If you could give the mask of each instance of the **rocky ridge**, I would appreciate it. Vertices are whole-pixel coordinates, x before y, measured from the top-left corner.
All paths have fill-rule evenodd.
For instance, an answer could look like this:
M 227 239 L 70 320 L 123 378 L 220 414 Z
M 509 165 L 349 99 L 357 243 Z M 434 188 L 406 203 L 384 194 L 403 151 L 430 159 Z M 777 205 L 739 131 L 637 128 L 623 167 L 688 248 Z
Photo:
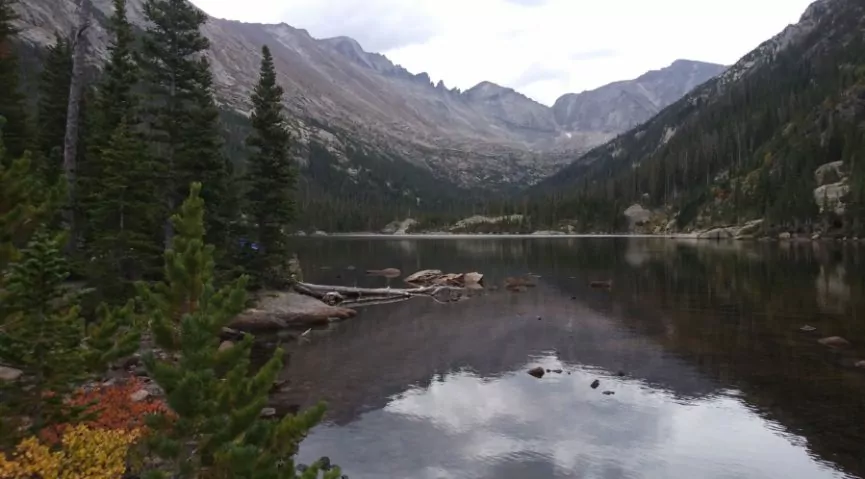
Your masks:
M 212 42 L 209 54 L 219 100 L 224 107 L 247 115 L 250 109 L 248 97 L 257 77 L 261 46 L 266 43 L 271 48 L 281 84 L 286 90 L 286 106 L 295 123 L 293 127 L 300 142 L 323 144 L 341 164 L 335 167 L 348 176 L 359 167 L 350 159 L 352 150 L 383 152 L 382 156 L 409 163 L 415 168 L 457 185 L 493 187 L 514 184 L 531 184 L 552 173 L 589 148 L 606 141 L 631 124 L 643 121 L 652 111 L 720 72 L 724 67 L 680 61 L 666 69 L 646 74 L 655 80 L 638 79 L 633 87 L 622 81 L 614 88 L 641 92 L 649 101 L 645 107 L 642 100 L 605 102 L 609 89 L 566 96 L 558 110 L 540 104 L 512 90 L 486 81 L 464 92 L 448 88 L 441 82 L 434 85 L 426 73 L 413 74 L 382 55 L 365 51 L 355 40 L 347 37 L 315 39 L 305 30 L 282 24 L 254 24 L 211 18 L 202 31 Z M 41 47 L 53 42 L 54 32 L 71 31 L 75 15 L 75 1 L 33 0 L 19 3 L 22 38 Z M 94 0 L 94 21 L 90 31 L 93 47 L 91 60 L 95 65 L 105 56 L 108 37 L 104 26 L 112 8 L 110 0 Z M 128 0 L 130 20 L 140 28 L 144 25 L 143 0 Z M 561 107 L 577 102 L 600 105 L 607 121 L 598 127 L 588 118 L 598 116 L 595 108 Z

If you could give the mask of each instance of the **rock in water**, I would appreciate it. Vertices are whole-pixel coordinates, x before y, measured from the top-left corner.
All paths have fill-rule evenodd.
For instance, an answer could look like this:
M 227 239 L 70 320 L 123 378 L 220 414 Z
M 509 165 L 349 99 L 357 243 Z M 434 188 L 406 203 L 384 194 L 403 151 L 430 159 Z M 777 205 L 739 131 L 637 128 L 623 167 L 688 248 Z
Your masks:
M 406 277 L 404 281 L 408 283 L 427 284 L 431 283 L 431 282 L 444 274 L 441 270 L 435 270 L 431 269 L 429 270 L 422 270 L 414 273 Z
M 265 331 L 276 331 L 287 328 L 296 327 L 307 327 L 315 325 L 325 325 L 329 323 L 331 318 L 346 319 L 356 316 L 355 310 L 329 305 L 312 297 L 292 292 L 271 292 L 261 292 L 255 308 L 247 310 L 234 319 L 229 326 L 234 329 L 248 332 Z
M 819 339 L 817 342 L 823 345 L 835 348 L 839 348 L 848 346 L 851 344 L 847 340 L 842 337 L 838 336 L 828 337 Z
M 616 393 L 612 391 L 603 391 L 603 393 L 601 394 L 608 395 L 613 395 Z
M 537 378 L 541 378 L 545 375 L 545 370 L 541 367 L 536 367 L 529 370 L 528 373 L 529 374 Z
M 386 268 L 379 270 L 367 270 L 366 273 L 367 275 L 376 276 L 380 276 L 388 278 L 395 278 L 401 276 L 401 271 L 396 268 Z
M 596 389 L 598 388 L 600 384 L 599 379 L 598 381 L 597 379 L 593 381 L 590 386 L 591 386 L 592 389 Z
M 812 326 L 808 325 L 805 325 L 800 328 L 800 331 L 807 332 L 811 332 L 816 331 L 816 328 Z

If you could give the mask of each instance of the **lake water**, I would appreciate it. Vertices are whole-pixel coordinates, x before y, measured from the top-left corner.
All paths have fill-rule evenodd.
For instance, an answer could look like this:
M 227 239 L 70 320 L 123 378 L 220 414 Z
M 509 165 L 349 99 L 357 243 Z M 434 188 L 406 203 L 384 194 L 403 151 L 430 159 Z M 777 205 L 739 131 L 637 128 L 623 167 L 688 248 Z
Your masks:
M 395 267 L 407 274 L 422 269 L 483 272 L 485 291 L 459 303 L 440 304 L 426 298 L 360 309 L 356 318 L 313 333 L 311 343 L 295 345 L 284 375 L 290 386 L 278 400 L 306 406 L 319 397 L 330 404 L 327 420 L 304 442 L 299 455 L 302 463 L 327 455 L 352 478 L 442 478 L 515 479 L 552 478 L 824 478 L 865 477 L 865 370 L 853 366 L 865 353 L 865 250 L 852 245 L 700 242 L 654 238 L 442 239 L 299 239 L 298 249 L 307 282 L 384 287 L 386 279 L 365 276 L 362 270 Z M 537 287 L 514 293 L 501 288 L 504 277 L 537 274 Z M 818 338 L 837 335 L 847 338 L 853 346 L 834 351 L 817 343 Z M 590 281 L 613 280 L 611 290 L 592 289 Z M 536 379 L 526 372 L 536 366 L 555 371 Z M 816 328 L 815 333 L 799 331 L 804 324 Z M 398 278 L 390 286 L 403 287 Z

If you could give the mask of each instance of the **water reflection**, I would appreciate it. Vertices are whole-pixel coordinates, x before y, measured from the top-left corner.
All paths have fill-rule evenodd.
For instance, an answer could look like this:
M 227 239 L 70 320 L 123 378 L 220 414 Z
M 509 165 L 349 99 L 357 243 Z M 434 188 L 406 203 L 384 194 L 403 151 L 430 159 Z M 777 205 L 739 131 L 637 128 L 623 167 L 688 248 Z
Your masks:
M 329 424 L 316 430 L 300 453 L 306 461 L 327 453 L 353 477 L 483 478 L 574 477 L 861 477 L 865 468 L 865 372 L 852 368 L 852 360 L 865 354 L 854 339 L 865 338 L 865 326 L 856 312 L 863 310 L 862 265 L 857 250 L 742 243 L 693 243 L 665 240 L 582 239 L 521 240 L 417 240 L 412 247 L 383 240 L 326 240 L 301 244 L 301 257 L 310 280 L 364 283 L 371 280 L 344 270 L 351 263 L 359 270 L 397 267 L 406 272 L 426 268 L 484 271 L 488 285 L 531 271 L 540 275 L 538 287 L 519 294 L 493 290 L 471 301 L 447 305 L 419 300 L 369 309 L 293 353 L 284 375 L 293 382 L 281 400 L 306 404 L 320 396 L 330 401 Z M 826 335 L 843 335 L 854 341 L 854 349 L 835 353 L 816 345 L 816 337 L 797 330 L 807 322 Z M 535 380 L 524 371 L 534 365 L 571 372 Z M 589 280 L 613 279 L 613 291 L 592 290 Z M 587 385 L 598 377 L 602 386 L 595 391 Z

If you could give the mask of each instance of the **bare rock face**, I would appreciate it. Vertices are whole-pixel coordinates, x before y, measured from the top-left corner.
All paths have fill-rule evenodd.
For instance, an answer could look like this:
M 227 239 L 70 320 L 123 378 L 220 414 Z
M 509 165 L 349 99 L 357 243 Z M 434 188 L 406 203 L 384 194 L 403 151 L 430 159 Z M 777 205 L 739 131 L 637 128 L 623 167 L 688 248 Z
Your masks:
M 256 307 L 246 311 L 233 320 L 229 327 L 236 330 L 252 332 L 259 331 L 272 331 L 295 327 L 304 327 L 327 324 L 333 319 L 344 320 L 355 316 L 357 312 L 351 309 L 328 305 L 312 297 L 291 292 L 268 292 L 260 294 Z
M 597 89 L 577 94 L 565 94 L 556 101 L 552 109 L 557 123 L 566 130 L 595 131 L 616 133 L 628 130 L 646 121 L 696 87 L 723 72 L 726 67 L 715 64 L 683 60 L 677 60 L 669 66 L 658 70 L 649 72 L 633 80 L 615 82 Z
M 346 135 L 367 151 L 385 152 L 459 186 L 528 184 L 548 175 L 581 154 L 652 115 L 658 108 L 675 100 L 724 67 L 693 62 L 678 62 L 658 72 L 651 72 L 632 82 L 623 82 L 593 92 L 563 97 L 553 109 L 534 101 L 510 89 L 486 81 L 464 92 L 446 87 L 443 83 L 433 84 L 426 73 L 413 74 L 380 54 L 366 51 L 354 40 L 347 37 L 315 39 L 305 30 L 282 24 L 251 24 L 211 17 L 202 31 L 212 44 L 208 56 L 214 75 L 214 86 L 221 104 L 245 115 L 250 111 L 249 95 L 258 78 L 261 44 L 269 44 L 280 84 L 286 91 L 285 105 L 300 145 L 316 140 L 335 158 L 347 175 L 357 174 L 357 165 L 347 164 Z M 72 30 L 76 2 L 69 0 L 28 0 L 17 4 L 23 39 L 43 47 L 53 42 L 55 31 L 68 32 Z M 112 0 L 92 0 L 96 13 L 91 31 L 93 63 L 98 65 L 107 55 L 108 38 L 106 23 L 112 11 Z M 130 21 L 138 27 L 144 26 L 143 0 L 127 0 Z
M 651 217 L 651 212 L 638 204 L 633 204 L 626 209 L 623 214 L 627 218 L 629 225 L 629 229 L 632 231 L 638 227 L 648 222 Z

